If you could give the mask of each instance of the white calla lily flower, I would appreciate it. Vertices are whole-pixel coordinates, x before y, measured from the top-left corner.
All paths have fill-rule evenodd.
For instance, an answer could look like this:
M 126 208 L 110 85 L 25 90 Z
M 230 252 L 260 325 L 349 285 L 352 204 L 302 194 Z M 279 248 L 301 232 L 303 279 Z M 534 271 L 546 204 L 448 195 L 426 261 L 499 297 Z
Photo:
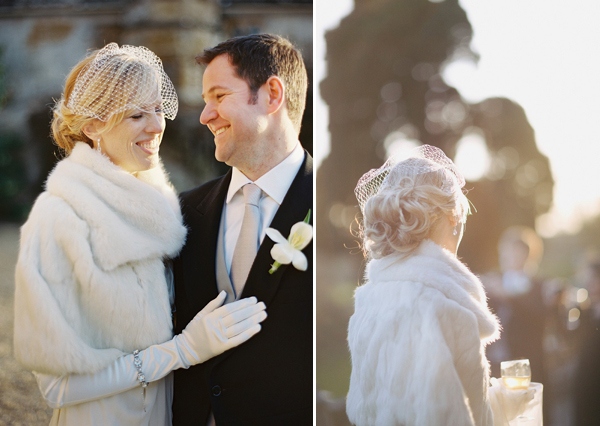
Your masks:
M 288 264 L 292 263 L 295 268 L 302 271 L 306 270 L 308 266 L 308 262 L 306 257 L 302 251 L 311 241 L 313 236 L 313 226 L 305 222 L 298 222 L 292 226 L 289 237 L 286 239 L 278 230 L 271 228 L 266 228 L 266 234 L 276 243 L 271 250 L 271 256 L 276 261 L 269 272 L 272 273 L 276 271 L 280 265 Z M 306 221 L 310 217 L 307 215 Z

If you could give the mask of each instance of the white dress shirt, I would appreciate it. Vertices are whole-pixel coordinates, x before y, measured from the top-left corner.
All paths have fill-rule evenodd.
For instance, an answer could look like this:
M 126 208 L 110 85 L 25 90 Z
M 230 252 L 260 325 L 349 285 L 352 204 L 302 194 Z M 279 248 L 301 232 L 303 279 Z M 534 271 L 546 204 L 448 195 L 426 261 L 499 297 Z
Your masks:
M 241 228 L 245 208 L 244 203 L 244 198 L 241 188 L 248 183 L 254 183 L 263 191 L 259 205 L 261 213 L 261 222 L 259 226 L 260 243 L 264 240 L 266 227 L 268 228 L 299 170 L 304 160 L 304 151 L 299 141 L 292 152 L 280 163 L 254 182 L 249 179 L 235 167 L 232 171 L 232 178 L 228 190 L 226 201 L 223 207 L 222 220 L 224 220 L 225 237 L 224 244 L 226 269 L 230 273 L 233 254 Z

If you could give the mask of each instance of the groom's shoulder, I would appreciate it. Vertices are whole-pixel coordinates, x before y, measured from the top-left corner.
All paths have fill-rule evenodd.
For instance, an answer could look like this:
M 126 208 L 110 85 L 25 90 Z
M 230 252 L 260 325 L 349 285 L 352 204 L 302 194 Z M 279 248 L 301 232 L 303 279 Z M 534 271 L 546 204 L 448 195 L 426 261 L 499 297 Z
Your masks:
M 192 189 L 180 193 L 179 197 L 182 203 L 195 205 L 199 203 L 209 194 L 223 184 L 227 177 L 227 175 L 223 175 L 202 184 Z
M 309 153 L 305 151 L 305 157 L 303 162 L 295 178 L 294 182 L 296 182 L 304 187 L 310 187 L 312 190 L 313 182 L 313 160 Z
M 313 158 L 308 151 L 305 151 L 305 158 L 303 163 L 303 167 L 305 171 L 306 175 L 311 176 L 312 178 L 313 172 Z

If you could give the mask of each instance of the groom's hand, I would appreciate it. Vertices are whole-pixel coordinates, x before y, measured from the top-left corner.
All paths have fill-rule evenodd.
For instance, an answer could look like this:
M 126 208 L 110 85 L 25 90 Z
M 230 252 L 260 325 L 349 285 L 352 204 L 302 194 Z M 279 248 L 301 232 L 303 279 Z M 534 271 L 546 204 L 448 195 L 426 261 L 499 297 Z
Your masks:
M 257 299 L 254 297 L 238 300 L 222 307 L 227 294 L 223 291 L 213 300 L 206 305 L 190 322 L 180 335 L 174 337 L 178 351 L 185 362 L 190 366 L 203 362 L 232 348 L 246 341 L 261 330 L 261 323 L 267 316 L 264 302 L 257 303 Z

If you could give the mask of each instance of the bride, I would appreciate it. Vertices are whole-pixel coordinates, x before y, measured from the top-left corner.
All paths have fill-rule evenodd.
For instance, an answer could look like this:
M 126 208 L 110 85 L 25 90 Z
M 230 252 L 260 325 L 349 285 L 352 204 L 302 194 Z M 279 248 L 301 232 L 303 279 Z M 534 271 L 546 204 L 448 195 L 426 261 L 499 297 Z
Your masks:
M 348 342 L 352 360 L 352 370 L 346 408 L 350 421 L 357 425 L 483 425 L 504 424 L 498 419 L 505 418 L 501 404 L 502 394 L 499 383 L 490 390 L 489 366 L 485 354 L 485 345 L 499 338 L 500 324 L 488 308 L 482 283 L 456 256 L 470 209 L 469 202 L 461 189 L 466 182 L 450 159 L 438 148 L 424 145 L 417 148 L 403 161 L 392 158 L 377 170 L 371 170 L 360 179 L 355 190 L 364 218 L 362 226 L 364 252 L 369 261 L 365 273 L 365 283 L 355 292 L 355 311 L 349 322 Z M 513 401 L 518 410 L 532 396 L 530 391 L 518 391 L 518 401 Z
M 145 47 L 123 46 L 111 43 L 79 62 L 67 77 L 64 93 L 55 105 L 52 126 L 54 141 L 67 155 L 55 168 L 47 179 L 45 191 L 38 197 L 21 232 L 20 250 L 16 270 L 14 337 L 15 358 L 26 368 L 33 371 L 44 399 L 54 410 L 51 425 L 170 425 L 173 388 L 173 370 L 198 364 L 244 342 L 260 331 L 260 322 L 266 318 L 265 305 L 254 298 L 243 299 L 224 306 L 224 292 L 200 311 L 181 333 L 173 337 L 172 315 L 173 289 L 171 269 L 163 261 L 175 256 L 182 247 L 186 236 L 177 196 L 164 171 L 158 153 L 165 126 L 165 118 L 174 119 L 178 108 L 177 96 L 159 58 Z

